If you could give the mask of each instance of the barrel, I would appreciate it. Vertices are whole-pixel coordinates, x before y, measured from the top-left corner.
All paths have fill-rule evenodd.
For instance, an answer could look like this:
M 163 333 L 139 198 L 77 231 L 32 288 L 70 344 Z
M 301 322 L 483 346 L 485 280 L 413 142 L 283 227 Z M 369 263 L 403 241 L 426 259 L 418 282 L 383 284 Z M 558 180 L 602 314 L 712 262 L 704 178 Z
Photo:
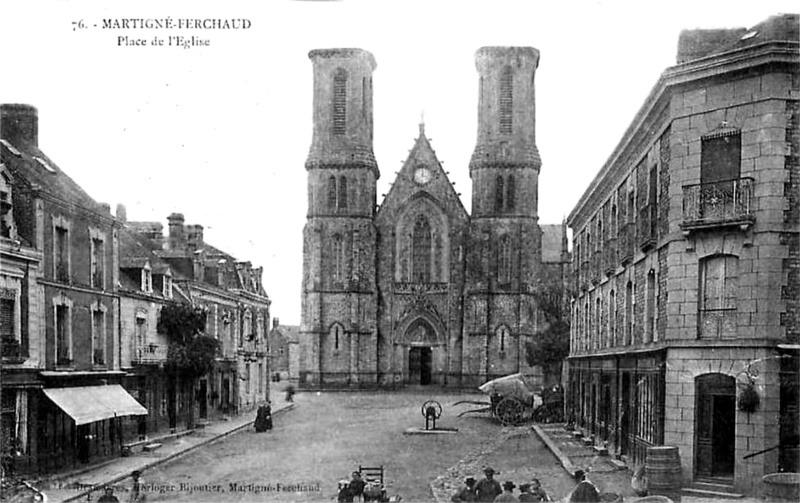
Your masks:
M 645 466 L 649 493 L 653 494 L 654 491 L 664 490 L 668 491 L 673 490 L 679 490 L 682 485 L 681 465 L 678 446 L 656 446 L 647 448 Z
M 787 473 L 774 473 L 763 476 L 762 481 L 764 484 L 764 497 L 768 500 L 797 502 L 800 498 L 800 473 L 785 472 Z

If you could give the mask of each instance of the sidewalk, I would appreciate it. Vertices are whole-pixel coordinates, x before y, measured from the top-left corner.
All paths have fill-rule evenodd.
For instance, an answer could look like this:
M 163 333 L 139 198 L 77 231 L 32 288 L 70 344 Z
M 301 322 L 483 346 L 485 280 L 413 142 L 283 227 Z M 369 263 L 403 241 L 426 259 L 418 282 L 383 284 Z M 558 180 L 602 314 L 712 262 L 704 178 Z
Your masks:
M 556 457 L 567 472 L 571 474 L 578 469 L 583 469 L 587 475 L 597 486 L 601 492 L 613 492 L 622 495 L 625 501 L 636 501 L 637 497 L 633 492 L 631 485 L 631 473 L 625 465 L 608 455 L 602 456 L 598 454 L 592 446 L 585 446 L 581 440 L 573 436 L 571 431 L 565 430 L 562 423 L 556 424 L 533 424 L 533 429 Z M 737 499 L 706 498 L 684 495 L 680 499 L 681 503 L 764 503 L 760 499 L 749 497 Z
M 170 461 L 195 449 L 252 426 L 255 420 L 256 410 L 252 410 L 226 420 L 208 422 L 205 427 L 178 434 L 167 435 L 151 439 L 151 443 L 162 443 L 161 447 L 151 452 L 138 450 L 127 457 L 120 457 L 82 470 L 59 474 L 53 474 L 39 481 L 37 488 L 46 494 L 49 503 L 85 500 L 91 492 L 91 499 L 96 499 L 101 495 L 104 486 L 113 485 L 120 501 L 127 501 L 127 495 L 123 493 L 129 489 L 132 484 L 130 476 L 134 470 L 144 471 L 143 478 L 146 482 L 146 470 Z M 273 416 L 280 416 L 285 412 L 294 408 L 294 403 L 286 402 L 280 389 L 274 389 L 271 395 Z

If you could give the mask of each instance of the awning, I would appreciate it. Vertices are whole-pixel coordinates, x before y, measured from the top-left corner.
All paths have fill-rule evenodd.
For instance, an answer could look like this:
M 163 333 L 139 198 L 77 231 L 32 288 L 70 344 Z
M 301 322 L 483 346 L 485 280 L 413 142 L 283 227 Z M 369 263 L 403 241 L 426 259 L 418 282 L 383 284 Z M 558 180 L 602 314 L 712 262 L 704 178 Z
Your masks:
M 110 418 L 135 415 L 147 415 L 148 411 L 120 385 L 104 385 L 98 386 L 55 388 L 43 389 L 44 393 L 60 408 L 67 414 L 74 419 L 76 425 L 86 424 Z

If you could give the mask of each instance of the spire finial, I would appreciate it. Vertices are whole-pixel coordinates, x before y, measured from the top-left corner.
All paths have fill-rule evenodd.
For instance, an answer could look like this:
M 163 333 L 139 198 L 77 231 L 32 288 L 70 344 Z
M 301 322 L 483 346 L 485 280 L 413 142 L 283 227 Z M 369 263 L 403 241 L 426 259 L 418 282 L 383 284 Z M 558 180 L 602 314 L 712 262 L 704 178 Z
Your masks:
M 424 110 L 422 110 L 421 115 L 419 127 L 420 134 L 420 138 L 425 136 L 425 131 L 424 114 Z

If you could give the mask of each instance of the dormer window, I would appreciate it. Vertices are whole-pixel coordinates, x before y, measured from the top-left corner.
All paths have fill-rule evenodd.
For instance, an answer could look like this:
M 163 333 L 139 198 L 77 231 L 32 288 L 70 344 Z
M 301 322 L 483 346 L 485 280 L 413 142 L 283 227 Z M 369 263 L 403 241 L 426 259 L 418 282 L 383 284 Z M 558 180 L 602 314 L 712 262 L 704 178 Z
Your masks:
M 148 263 L 141 269 L 141 290 L 146 293 L 153 293 L 153 285 L 152 272 Z
M 172 282 L 171 275 L 167 274 L 168 275 L 164 275 L 163 284 L 163 288 L 162 293 L 166 298 L 171 299 L 173 295 L 172 290 Z

